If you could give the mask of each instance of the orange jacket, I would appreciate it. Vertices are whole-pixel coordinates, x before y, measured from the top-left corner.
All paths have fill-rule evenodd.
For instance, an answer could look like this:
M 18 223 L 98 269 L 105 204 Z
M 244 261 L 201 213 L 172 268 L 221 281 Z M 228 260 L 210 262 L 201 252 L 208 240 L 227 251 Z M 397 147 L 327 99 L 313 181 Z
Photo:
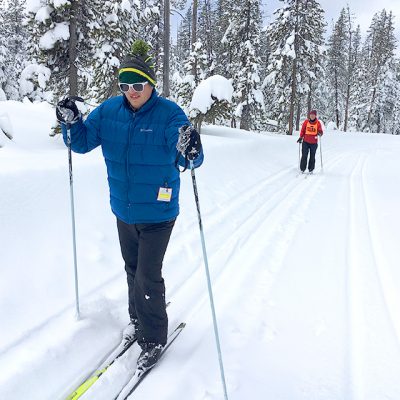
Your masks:
M 302 126 L 300 133 L 300 137 L 306 142 L 311 144 L 315 144 L 318 143 L 318 134 L 321 135 L 323 134 L 322 126 L 319 120 L 315 119 L 314 121 L 310 121 L 308 118 L 307 120 L 305 120 Z

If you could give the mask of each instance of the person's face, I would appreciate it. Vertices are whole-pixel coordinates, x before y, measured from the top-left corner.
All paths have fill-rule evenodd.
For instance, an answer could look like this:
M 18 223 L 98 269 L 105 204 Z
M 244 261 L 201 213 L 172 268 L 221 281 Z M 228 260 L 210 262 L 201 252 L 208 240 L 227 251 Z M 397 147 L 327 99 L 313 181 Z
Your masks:
M 138 109 L 142 106 L 148 101 L 151 96 L 153 88 L 147 81 L 140 84 L 129 85 L 128 91 L 122 91 L 131 105 L 134 109 Z
M 310 118 L 311 120 L 315 120 L 316 118 L 316 114 L 312 113 L 311 115 L 310 113 Z

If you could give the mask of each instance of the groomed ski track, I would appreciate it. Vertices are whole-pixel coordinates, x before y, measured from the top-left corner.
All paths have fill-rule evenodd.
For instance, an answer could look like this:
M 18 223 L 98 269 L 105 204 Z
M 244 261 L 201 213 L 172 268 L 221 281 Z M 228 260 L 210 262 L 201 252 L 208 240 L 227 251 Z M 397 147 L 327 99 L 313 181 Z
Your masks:
M 319 170 L 319 149 L 315 174 L 306 179 L 296 174 L 297 148 L 294 138 L 270 135 L 247 134 L 218 128 L 204 128 L 205 164 L 196 173 L 230 399 L 317 400 L 376 400 L 400 398 L 400 297 L 399 292 L 400 274 L 397 270 L 394 222 L 400 221 L 392 204 L 400 205 L 400 178 L 392 171 L 399 170 L 399 141 L 391 136 L 329 133 L 323 137 L 324 172 Z M 115 234 L 96 233 L 87 245 L 94 249 L 82 282 L 83 319 L 76 323 L 73 318 L 73 303 L 49 311 L 48 317 L 0 350 L 0 398 L 9 400 L 36 399 L 61 400 L 73 387 L 118 341 L 119 328 L 126 324 L 126 286 Z M 182 178 L 181 211 L 164 264 L 168 298 L 172 303 L 168 312 L 171 327 L 182 320 L 187 323 L 185 331 L 135 393 L 134 399 L 191 400 L 221 399 L 222 394 L 194 202 L 189 172 Z M 85 197 L 78 207 L 78 239 L 90 234 L 90 221 L 85 208 L 101 196 L 107 197 L 101 158 L 90 155 L 87 162 L 80 156 L 76 163 L 76 192 L 85 191 Z M 133 369 L 139 349 L 133 347 L 81 399 L 108 399 L 120 389 L 124 374 Z M 43 179 L 34 171 L 23 171 L 32 178 L 27 193 L 40 202 Z M 10 175 L 0 175 L 7 198 L 19 203 L 18 183 L 6 185 L 3 181 L 13 182 Z M 114 219 L 108 216 L 103 218 L 97 229 L 114 230 Z M 103 263 L 111 266 L 87 289 L 84 282 L 105 270 Z M 391 184 L 382 184 L 388 172 L 382 165 L 390 158 Z M 65 173 L 59 168 L 48 171 L 63 180 Z M 47 196 L 56 196 L 59 181 Z M 69 332 L 55 340 L 61 328 Z M 56 207 L 67 207 L 61 199 Z M 50 216 L 56 217 L 58 211 L 50 210 Z M 2 204 L 12 209 L 11 201 Z M 68 278 L 70 270 L 61 274 Z M 84 189 L 90 182 L 91 191 Z M 101 212 L 110 213 L 105 206 Z M 65 251 L 71 250 L 67 241 Z

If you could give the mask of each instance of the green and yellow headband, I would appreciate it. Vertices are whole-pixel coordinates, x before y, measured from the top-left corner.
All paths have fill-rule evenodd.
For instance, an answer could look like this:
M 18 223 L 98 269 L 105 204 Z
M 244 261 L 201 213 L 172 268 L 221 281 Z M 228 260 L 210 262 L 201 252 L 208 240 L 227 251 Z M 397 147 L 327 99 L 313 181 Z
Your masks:
M 156 85 L 156 81 L 149 76 L 149 75 L 142 71 L 136 68 L 128 67 L 124 68 L 119 69 L 119 81 L 123 83 L 134 83 L 143 82 L 143 78 L 148 81 L 154 86 Z

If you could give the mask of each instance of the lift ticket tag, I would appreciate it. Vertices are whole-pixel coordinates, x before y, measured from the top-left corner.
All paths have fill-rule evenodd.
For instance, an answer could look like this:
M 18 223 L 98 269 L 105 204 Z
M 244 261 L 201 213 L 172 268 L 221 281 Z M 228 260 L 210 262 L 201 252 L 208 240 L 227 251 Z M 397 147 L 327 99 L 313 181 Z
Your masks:
M 158 201 L 169 202 L 171 201 L 172 193 L 172 188 L 160 187 L 158 194 L 158 198 L 157 199 Z

